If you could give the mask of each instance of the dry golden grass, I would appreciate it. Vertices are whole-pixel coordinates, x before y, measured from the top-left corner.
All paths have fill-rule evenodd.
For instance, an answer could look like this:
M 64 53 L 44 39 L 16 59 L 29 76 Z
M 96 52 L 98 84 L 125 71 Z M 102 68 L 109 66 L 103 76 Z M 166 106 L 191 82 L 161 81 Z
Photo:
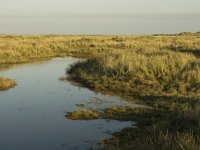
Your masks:
M 87 61 L 78 63 L 72 66 L 71 70 L 68 71 L 74 78 L 90 82 L 94 89 L 111 90 L 109 91 L 131 93 L 140 96 L 191 96 L 200 96 L 200 60 L 191 54 L 187 54 L 179 52 L 174 52 L 165 50 L 161 50 L 145 52 L 139 52 L 127 50 L 123 50 L 108 55 L 104 55 L 89 59 Z
M 194 150 L 199 149 L 200 143 L 199 137 L 200 133 L 199 117 L 200 99 L 200 40 L 199 36 L 182 34 L 178 36 L 154 36 L 132 37 L 118 37 L 112 38 L 119 44 L 111 46 L 109 51 L 102 51 L 99 55 L 95 55 L 87 60 L 73 65 L 68 71 L 70 78 L 79 82 L 83 85 L 94 90 L 115 93 L 125 96 L 132 100 L 138 97 L 140 101 L 153 107 L 152 111 L 147 112 L 142 109 L 110 108 L 105 111 L 106 117 L 112 119 L 138 121 L 138 128 L 125 129 L 124 131 L 114 134 L 107 144 L 105 149 L 147 149 L 151 150 L 160 149 L 190 149 Z
M 167 51 L 177 51 L 189 53 L 198 56 L 200 47 L 200 38 L 199 34 L 186 34 L 167 36 L 163 35 L 157 36 L 88 36 L 84 35 L 76 36 L 62 36 L 58 35 L 36 36 L 22 35 L 18 36 L 6 35 L 0 35 L 0 67 L 2 67 L 1 63 L 2 64 L 12 64 L 28 62 L 36 60 L 46 59 L 54 57 L 72 56 L 77 57 L 85 57 L 89 58 L 95 56 L 99 56 L 103 54 L 113 53 L 120 52 L 123 56 L 121 63 L 125 62 L 124 66 L 129 62 L 125 60 L 127 51 L 130 51 L 130 55 L 137 53 L 145 54 L 145 57 L 151 57 L 152 54 L 158 56 L 153 58 L 155 62 L 159 61 L 160 63 L 164 58 L 160 56 L 170 52 Z M 113 54 L 107 61 L 111 62 L 115 56 Z M 191 78 L 196 75 L 190 70 Z M 133 55 L 129 58 L 134 57 Z M 192 57 L 191 55 L 187 57 Z M 146 62 L 147 59 L 144 58 Z M 134 53 L 131 52 L 134 51 Z
M 41 36 L 18 36 L 4 35 L 0 35 L 0 64 L 7 63 L 18 63 L 31 61 L 37 59 L 45 59 L 50 57 L 65 56 L 86 57 L 97 56 L 103 53 L 113 52 L 117 50 L 131 50 L 145 52 L 161 50 L 165 50 L 182 51 L 193 53 L 199 52 L 200 46 L 200 36 L 163 36 L 165 35 L 159 36 L 61 36 L 57 35 Z
M 159 131 L 155 130 L 155 132 L 152 128 L 152 131 L 148 130 L 149 131 L 136 131 L 133 133 L 128 133 L 130 131 L 126 131 L 127 133 L 123 133 L 127 135 L 123 135 L 120 137 L 113 137 L 112 141 L 105 147 L 101 149 L 104 150 L 199 150 L 200 148 L 200 141 L 199 137 L 194 135 L 192 131 L 188 132 L 177 132 L 175 133 Z M 120 138 L 125 138 L 123 139 L 118 139 Z
M 95 110 L 84 109 L 82 110 L 71 112 L 70 112 L 65 116 L 69 119 L 74 120 L 90 120 L 99 119 L 101 117 L 101 113 L 100 112 Z
M 14 82 L 13 80 L 6 78 L 0 77 L 0 91 L 3 91 L 11 88 L 15 86 L 16 86 L 15 80 Z

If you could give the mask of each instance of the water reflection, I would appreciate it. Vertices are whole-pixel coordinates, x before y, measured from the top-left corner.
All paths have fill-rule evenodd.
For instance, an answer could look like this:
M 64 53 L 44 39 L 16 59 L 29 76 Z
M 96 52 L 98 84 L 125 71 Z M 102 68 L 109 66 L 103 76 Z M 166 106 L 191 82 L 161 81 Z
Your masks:
M 29 64 L 25 64 L 12 66 L 8 69 L 1 70 L 0 75 L 16 80 L 18 86 L 8 91 L 0 93 L 0 149 L 5 150 L 20 150 L 24 149 L 33 150 L 42 150 L 46 149 L 50 150 L 61 149 L 86 149 L 90 147 L 95 147 L 97 142 L 108 136 L 108 134 L 126 127 L 131 126 L 132 122 L 120 122 L 112 120 L 105 120 L 101 119 L 92 121 L 72 121 L 65 118 L 66 111 L 67 112 L 76 110 L 80 108 L 75 104 L 84 103 L 88 103 L 88 107 L 93 107 L 97 108 L 115 104 L 121 105 L 124 104 L 118 97 L 108 96 L 93 92 L 87 89 L 78 87 L 68 82 L 61 82 L 58 78 L 65 75 L 65 68 L 71 64 L 76 62 L 79 59 L 69 58 L 58 58 L 51 60 Z M 96 104 L 91 102 L 95 99 L 99 99 L 107 101 L 109 103 Z

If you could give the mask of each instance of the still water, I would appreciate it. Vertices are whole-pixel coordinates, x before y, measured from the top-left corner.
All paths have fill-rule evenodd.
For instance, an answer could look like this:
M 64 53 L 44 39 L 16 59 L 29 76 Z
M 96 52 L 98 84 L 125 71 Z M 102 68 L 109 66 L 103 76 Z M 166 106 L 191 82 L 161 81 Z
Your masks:
M 0 150 L 45 150 L 86 149 L 98 146 L 98 142 L 104 138 L 110 136 L 110 134 L 125 127 L 129 127 L 134 123 L 128 122 L 121 122 L 113 120 L 107 120 L 101 119 L 89 121 L 72 121 L 65 118 L 66 113 L 72 111 L 80 109 L 76 104 L 84 103 L 88 103 L 87 107 L 91 107 L 97 109 L 101 109 L 113 105 L 125 105 L 124 101 L 117 97 L 103 95 L 99 93 L 96 93 L 87 89 L 76 86 L 67 81 L 60 81 L 59 78 L 65 76 L 65 69 L 75 62 L 79 61 L 78 59 L 70 58 L 56 58 L 48 61 L 27 64 L 23 64 L 14 66 L 0 72 L 0 76 L 8 77 L 15 80 L 18 84 L 16 87 L 5 92 L 0 92 Z M 91 103 L 96 99 L 100 99 L 106 103 L 101 104 Z

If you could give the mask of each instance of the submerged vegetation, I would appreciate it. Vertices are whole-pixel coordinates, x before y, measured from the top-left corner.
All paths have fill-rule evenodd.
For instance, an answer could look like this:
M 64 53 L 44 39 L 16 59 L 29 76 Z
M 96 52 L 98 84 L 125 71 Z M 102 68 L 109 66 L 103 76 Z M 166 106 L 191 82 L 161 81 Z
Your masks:
M 104 140 L 105 145 L 104 149 L 181 149 L 199 149 L 200 145 L 200 126 L 199 122 L 200 110 L 200 33 L 182 33 L 181 34 L 171 35 L 137 36 L 63 36 L 56 35 L 44 36 L 16 36 L 0 35 L 0 67 L 4 64 L 22 63 L 27 62 L 55 57 L 73 56 L 76 57 L 87 58 L 87 60 L 81 61 L 75 64 L 68 70 L 69 78 L 93 90 L 103 92 L 121 95 L 126 99 L 151 106 L 151 109 L 123 107 L 114 107 L 108 108 L 100 112 L 93 110 L 84 110 L 68 113 L 66 117 L 70 119 L 78 120 L 82 119 L 84 120 L 101 118 L 122 120 L 137 121 L 137 128 L 127 128 L 118 133 L 113 134 L 112 138 Z M 0 88 L 2 84 L 0 79 Z

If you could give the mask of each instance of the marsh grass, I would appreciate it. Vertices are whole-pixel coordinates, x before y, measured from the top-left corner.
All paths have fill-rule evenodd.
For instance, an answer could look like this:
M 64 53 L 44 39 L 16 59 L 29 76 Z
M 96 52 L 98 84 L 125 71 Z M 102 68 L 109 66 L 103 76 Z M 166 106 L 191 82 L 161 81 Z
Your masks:
M 94 110 L 86 109 L 81 110 L 72 112 L 68 112 L 66 116 L 66 118 L 73 120 L 90 120 L 99 119 L 101 116 L 101 112 Z
M 133 51 L 125 50 L 123 51 L 116 51 L 113 53 L 92 58 L 74 65 L 68 70 L 71 78 L 96 91 L 107 91 L 128 96 L 133 101 L 136 97 L 143 103 L 154 108 L 150 109 L 138 109 L 114 107 L 109 108 L 105 110 L 104 118 L 108 119 L 125 120 L 134 121 L 138 122 L 137 128 L 125 129 L 118 133 L 114 134 L 112 138 L 105 142 L 106 146 L 102 149 L 124 149 L 159 150 L 161 149 L 166 150 L 170 149 L 175 150 L 198 150 L 200 146 L 200 128 L 199 119 L 200 115 L 199 111 L 200 91 L 200 62 L 199 58 L 192 54 L 165 50 L 155 50 Z
M 147 115 L 145 116 L 139 121 L 138 128 L 127 128 L 117 133 L 113 134 L 112 138 L 104 140 L 104 144 L 107 145 L 101 149 L 112 150 L 117 149 L 121 150 L 123 149 L 127 149 L 156 150 L 194 150 L 199 150 L 200 146 L 199 129 L 199 123 L 198 119 L 199 117 L 199 113 L 195 115 L 190 113 L 174 113 L 174 112 L 163 114 L 163 112 L 158 113 L 158 112 L 154 113 L 149 116 Z
M 176 111 L 178 112 L 170 111 L 165 111 L 154 109 L 141 108 L 114 106 L 104 110 L 100 112 L 95 111 L 95 114 L 98 113 L 98 118 L 108 119 L 123 120 L 132 121 L 137 122 L 137 127 L 126 128 L 119 132 L 113 134 L 111 138 L 106 139 L 101 142 L 104 146 L 99 149 L 112 150 L 118 149 L 121 150 L 127 149 L 156 150 L 161 150 L 159 149 L 166 150 L 170 149 L 173 150 L 184 150 L 182 149 L 191 150 L 198 150 L 200 145 L 200 140 L 199 136 L 200 132 L 200 124 L 199 120 L 200 114 L 199 112 L 194 113 L 194 111 L 186 112 Z M 70 113 L 68 118 L 74 120 L 81 120 L 92 119 L 94 114 L 94 110 L 81 110 Z M 94 119 L 98 119 L 95 116 Z
M 189 35 L 177 36 L 176 35 L 170 36 L 163 35 L 159 36 L 92 36 L 82 35 L 78 36 L 52 35 L 48 35 L 44 36 L 40 35 L 31 36 L 27 35 L 19 35 L 21 36 L 13 35 L 0 35 L 0 64 L 11 63 L 19 63 L 28 62 L 40 59 L 45 59 L 55 57 L 71 56 L 80 57 L 86 57 L 97 56 L 103 53 L 115 52 L 117 50 L 130 50 L 141 51 L 168 50 L 172 50 L 173 52 L 176 46 L 176 50 L 182 48 L 180 49 L 194 50 L 199 52 L 200 46 L 200 38 L 199 34 L 195 34 L 188 36 Z
M 103 142 L 107 144 L 107 146 L 103 148 L 100 149 L 105 150 L 199 150 L 200 148 L 200 141 L 199 136 L 194 135 L 192 131 L 188 132 L 178 132 L 174 133 L 166 131 L 159 130 L 152 128 L 150 129 L 137 130 L 133 129 L 127 129 L 118 134 L 116 133 L 110 141 L 108 140 Z
M 200 61 L 199 57 L 200 47 L 199 33 L 195 36 L 192 34 L 184 33 L 176 36 L 162 36 L 164 35 L 153 36 L 131 37 L 133 42 L 126 43 L 130 40 L 120 37 L 115 37 L 111 39 L 119 44 L 110 47 L 111 51 L 104 52 L 98 55 L 93 55 L 93 57 L 75 64 L 68 70 L 69 78 L 80 83 L 84 86 L 96 91 L 119 94 L 124 96 L 131 100 L 139 99 L 140 102 L 152 107 L 152 109 L 139 109 L 112 107 L 105 110 L 103 117 L 109 119 L 137 121 L 138 128 L 125 129 L 118 133 L 114 134 L 112 138 L 107 140 L 104 149 L 141 149 L 158 150 L 162 149 L 185 150 L 185 149 L 198 150 L 200 146 L 199 106 L 200 96 Z
M 0 77 L 0 91 L 4 91 L 9 89 L 15 86 L 16 86 L 16 82 L 10 79 L 6 78 Z
M 184 33 L 177 35 L 136 36 L 62 36 L 58 35 L 42 36 L 22 36 L 0 35 L 0 67 L 5 64 L 12 64 L 21 63 L 58 57 L 71 56 L 90 59 L 80 62 L 72 66 L 68 71 L 70 79 L 80 83 L 85 86 L 96 91 L 107 92 L 123 95 L 133 101 L 137 97 L 140 101 L 153 107 L 155 109 L 141 109 L 121 108 L 115 107 L 106 109 L 103 113 L 103 117 L 112 119 L 123 120 L 138 121 L 138 128 L 124 129 L 122 132 L 114 134 L 112 139 L 108 140 L 107 149 L 178 149 L 182 150 L 187 149 L 195 150 L 200 148 L 199 141 L 200 130 L 199 123 L 199 117 L 200 76 L 200 62 L 199 58 L 200 48 L 200 37 L 199 33 Z M 75 112 L 68 113 L 67 117 L 77 120 L 84 119 L 96 119 L 102 116 L 99 112 L 91 110 L 83 110 Z M 10 87 L 16 84 L 8 79 L 0 79 L 0 88 L 4 89 Z
M 72 78 L 79 80 L 83 82 L 88 82 L 87 85 L 96 90 L 107 90 L 116 92 L 129 93 L 138 96 L 190 96 L 199 97 L 200 91 L 200 60 L 194 56 L 190 54 L 185 54 L 177 52 L 163 51 L 160 50 L 152 52 L 144 53 L 146 52 L 138 52 L 125 50 L 123 51 L 119 51 L 113 54 L 108 55 L 104 55 L 89 59 L 87 61 L 78 63 L 72 66 L 68 72 Z

